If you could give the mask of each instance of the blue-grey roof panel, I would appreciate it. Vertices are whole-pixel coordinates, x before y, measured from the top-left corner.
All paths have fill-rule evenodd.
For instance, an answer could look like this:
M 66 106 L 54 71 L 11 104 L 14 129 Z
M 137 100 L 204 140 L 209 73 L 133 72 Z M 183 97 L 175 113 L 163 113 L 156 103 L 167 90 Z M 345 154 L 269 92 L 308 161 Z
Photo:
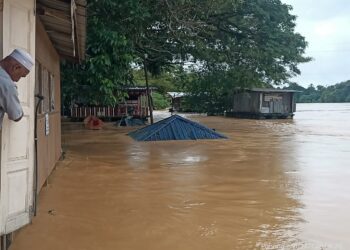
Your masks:
M 184 118 L 178 115 L 174 115 L 170 117 L 153 124 L 129 133 L 128 135 L 134 139 L 138 141 L 149 141 L 172 140 L 186 140 L 209 139 L 223 139 L 227 138 L 227 137 L 215 131 L 200 124 Z

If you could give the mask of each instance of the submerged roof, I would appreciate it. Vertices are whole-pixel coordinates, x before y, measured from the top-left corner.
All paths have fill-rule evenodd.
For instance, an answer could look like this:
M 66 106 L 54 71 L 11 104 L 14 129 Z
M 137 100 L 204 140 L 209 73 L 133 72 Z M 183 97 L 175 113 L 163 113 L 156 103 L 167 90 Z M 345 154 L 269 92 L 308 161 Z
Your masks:
M 178 115 L 174 115 L 170 117 L 148 126 L 129 133 L 128 135 L 134 139 L 138 141 L 150 141 L 173 140 L 187 140 L 210 139 L 223 139 L 228 138 L 221 134 L 214 131 L 214 130 L 200 124 L 184 118 Z

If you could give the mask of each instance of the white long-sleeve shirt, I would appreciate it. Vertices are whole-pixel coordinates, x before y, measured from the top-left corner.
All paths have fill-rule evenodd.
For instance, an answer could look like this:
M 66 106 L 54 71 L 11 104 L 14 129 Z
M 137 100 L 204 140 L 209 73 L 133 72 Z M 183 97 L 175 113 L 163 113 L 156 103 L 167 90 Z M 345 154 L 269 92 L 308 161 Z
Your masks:
M 9 119 L 12 120 L 16 120 L 20 119 L 23 115 L 23 111 L 19 101 L 17 88 L 16 86 L 6 71 L 1 67 L 0 68 L 0 129 L 1 129 L 3 121 L 4 114 L 7 113 Z

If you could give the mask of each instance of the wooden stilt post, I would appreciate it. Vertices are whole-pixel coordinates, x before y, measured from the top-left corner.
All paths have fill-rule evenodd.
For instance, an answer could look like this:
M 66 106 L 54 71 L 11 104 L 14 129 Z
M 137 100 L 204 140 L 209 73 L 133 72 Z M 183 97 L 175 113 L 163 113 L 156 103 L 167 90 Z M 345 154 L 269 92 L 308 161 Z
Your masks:
M 153 104 L 150 93 L 148 81 L 147 64 L 147 60 L 148 56 L 146 53 L 145 56 L 143 63 L 144 65 L 144 71 L 146 84 L 146 88 L 148 100 L 149 111 L 150 113 L 150 119 L 152 125 L 153 123 Z

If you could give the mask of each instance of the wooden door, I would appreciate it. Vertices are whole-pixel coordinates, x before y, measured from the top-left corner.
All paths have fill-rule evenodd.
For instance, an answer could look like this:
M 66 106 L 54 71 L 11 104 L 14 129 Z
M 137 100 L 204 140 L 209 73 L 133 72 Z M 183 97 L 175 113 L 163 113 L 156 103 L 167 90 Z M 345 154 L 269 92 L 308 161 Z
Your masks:
M 20 101 L 24 111 L 24 115 L 21 121 L 16 123 L 8 120 L 6 116 L 3 123 L 1 141 L 1 164 L 0 209 L 0 234 L 6 234 L 18 229 L 31 221 L 33 202 L 33 179 L 34 157 L 34 108 L 35 68 L 31 72 L 26 78 L 23 78 L 17 83 Z M 35 0 L 3 0 L 3 8 L 2 37 L 3 41 L 2 45 L 3 57 L 9 54 L 15 48 L 22 48 L 27 50 L 35 58 L 35 18 L 34 14 Z
M 273 102 L 273 113 L 283 113 L 283 104 L 282 99 L 278 99 L 276 98 Z

